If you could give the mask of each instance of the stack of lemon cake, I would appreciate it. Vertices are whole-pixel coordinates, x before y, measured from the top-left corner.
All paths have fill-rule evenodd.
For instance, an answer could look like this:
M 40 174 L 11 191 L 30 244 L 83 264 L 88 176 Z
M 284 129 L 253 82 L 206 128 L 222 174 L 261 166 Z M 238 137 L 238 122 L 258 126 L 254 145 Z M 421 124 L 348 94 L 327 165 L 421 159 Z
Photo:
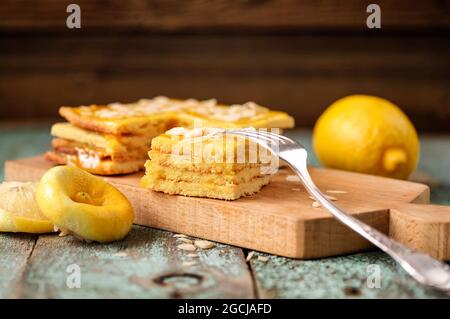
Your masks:
M 251 150 L 258 152 L 255 144 L 247 139 L 240 137 L 215 134 L 217 129 L 211 128 L 196 128 L 191 130 L 180 127 L 176 127 L 153 139 L 151 145 L 151 149 L 148 153 L 150 159 L 145 164 L 146 171 L 140 186 L 169 194 L 178 194 L 188 196 L 205 197 L 229 200 L 234 200 L 246 195 L 254 194 L 270 181 L 270 176 L 264 169 L 265 164 L 258 155 L 254 156 L 250 154 Z
M 157 97 L 152 99 L 142 99 L 135 103 L 126 104 L 116 103 L 105 105 L 96 105 L 73 107 L 61 107 L 58 113 L 69 122 L 54 124 L 51 132 L 54 137 L 52 141 L 52 151 L 46 153 L 46 158 L 58 164 L 64 164 L 75 165 L 95 174 L 108 175 L 131 173 L 142 170 L 153 138 L 174 127 L 183 127 L 187 128 L 200 127 L 240 128 L 251 126 L 257 128 L 289 128 L 294 126 L 294 119 L 284 112 L 274 111 L 251 102 L 240 105 L 220 105 L 214 100 L 199 101 L 194 99 L 178 100 L 165 97 Z

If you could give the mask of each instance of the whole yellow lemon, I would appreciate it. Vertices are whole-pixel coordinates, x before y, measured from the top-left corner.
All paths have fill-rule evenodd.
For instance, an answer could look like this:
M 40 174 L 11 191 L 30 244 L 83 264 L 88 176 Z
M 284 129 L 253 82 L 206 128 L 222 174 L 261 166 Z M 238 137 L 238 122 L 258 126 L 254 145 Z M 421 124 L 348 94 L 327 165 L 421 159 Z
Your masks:
M 315 125 L 313 133 L 313 146 L 316 154 L 323 165 L 327 167 L 401 179 L 406 179 L 415 169 L 418 161 L 419 153 L 419 142 L 416 130 L 406 115 L 394 104 L 382 98 L 365 95 L 352 95 L 340 99 L 329 106 L 319 118 Z

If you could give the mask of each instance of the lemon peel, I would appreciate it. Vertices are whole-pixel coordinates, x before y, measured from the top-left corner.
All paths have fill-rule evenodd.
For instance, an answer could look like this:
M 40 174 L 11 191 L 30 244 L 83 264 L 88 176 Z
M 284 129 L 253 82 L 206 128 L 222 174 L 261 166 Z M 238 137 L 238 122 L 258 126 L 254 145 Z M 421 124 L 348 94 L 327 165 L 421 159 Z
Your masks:
M 43 214 L 51 220 L 57 228 L 84 240 L 104 243 L 123 239 L 131 229 L 134 216 L 133 208 L 126 197 L 120 191 L 103 179 L 93 175 L 79 168 L 70 166 L 58 166 L 47 171 L 41 179 L 36 194 L 37 202 Z
M 383 157 L 383 168 L 388 172 L 394 172 L 398 169 L 400 165 L 402 165 L 406 164 L 408 160 L 408 156 L 405 150 L 401 148 L 389 148 L 384 152 Z
M 387 100 L 375 96 L 363 95 L 351 95 L 338 100 L 330 105 L 317 120 L 313 132 L 313 147 L 316 154 L 322 164 L 327 167 L 389 177 L 403 179 L 407 179 L 417 166 L 420 145 L 416 130 L 407 116 L 399 107 Z

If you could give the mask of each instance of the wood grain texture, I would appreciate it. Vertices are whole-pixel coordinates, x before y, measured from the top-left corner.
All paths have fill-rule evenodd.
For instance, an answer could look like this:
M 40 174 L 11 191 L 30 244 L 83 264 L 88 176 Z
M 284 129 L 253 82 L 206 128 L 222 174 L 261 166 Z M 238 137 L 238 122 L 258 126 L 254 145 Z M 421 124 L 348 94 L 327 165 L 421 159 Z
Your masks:
M 191 235 L 237 246 L 294 258 L 318 258 L 367 250 L 372 247 L 367 241 L 335 220 L 325 209 L 312 207 L 312 201 L 299 182 L 285 180 L 292 171 L 284 169 L 273 178 L 272 182 L 255 195 L 230 202 L 210 199 L 168 195 L 139 187 L 139 180 L 143 173 L 105 178 L 125 194 L 135 208 L 135 223 L 148 226 Z M 390 218 L 389 209 L 398 207 L 399 203 L 429 203 L 429 189 L 426 185 L 366 175 L 326 169 L 311 169 L 311 174 L 313 179 L 322 190 L 340 190 L 348 193 L 334 196 L 338 198 L 338 205 L 361 220 L 387 234 L 392 226 L 392 236 L 413 248 L 420 250 L 442 259 L 450 259 L 447 248 L 449 244 L 450 207 L 442 206 L 425 206 L 422 211 L 419 205 L 414 206 L 414 213 L 408 215 L 408 219 L 414 226 L 407 225 L 402 218 Z M 5 162 L 6 180 L 37 180 L 53 165 L 40 157 Z M 423 235 L 416 240 L 407 240 L 419 226 L 423 228 Z M 444 232 L 436 237 L 434 227 L 422 227 L 432 222 Z M 410 209 L 405 209 L 404 213 L 408 214 Z M 430 242 L 432 236 L 435 240 Z
M 317 2 L 292 0 L 274 1 L 238 1 L 216 0 L 172 1 L 162 0 L 140 1 L 96 1 L 80 0 L 76 3 L 82 8 L 82 28 L 93 30 L 149 31 L 158 32 L 210 30 L 229 31 L 235 29 L 259 30 L 263 31 L 272 30 L 325 29 L 364 30 L 367 16 L 366 7 L 371 2 L 362 2 L 358 0 L 337 1 L 329 0 Z M 0 12 L 0 30 L 30 30 L 34 31 L 62 30 L 67 16 L 66 7 L 70 2 L 54 0 L 42 0 L 38 3 L 28 0 L 3 0 Z M 381 0 L 376 2 L 382 7 L 383 28 L 394 29 L 417 28 L 428 29 L 449 27 L 449 1 L 416 1 L 412 3 L 406 0 Z
M 450 206 L 427 205 L 411 204 L 402 204 L 394 207 L 390 210 L 389 235 L 397 240 L 415 248 L 420 251 L 425 251 L 439 259 L 449 259 L 450 253 Z M 420 218 L 423 222 L 417 222 Z
M 200 99 L 215 98 L 226 103 L 240 103 L 251 100 L 270 107 L 287 111 L 295 117 L 297 126 L 312 126 L 323 110 L 335 100 L 349 94 L 363 93 L 382 96 L 399 105 L 412 119 L 419 130 L 447 130 L 450 119 L 450 79 L 448 75 L 450 71 L 450 43 L 446 35 L 428 36 L 324 36 L 290 35 L 269 36 L 221 35 L 194 35 L 148 36 L 142 35 L 116 36 L 84 36 L 71 34 L 63 37 L 51 36 L 4 36 L 0 38 L 0 118 L 56 117 L 59 105 L 77 105 L 120 101 L 125 102 L 160 95 L 184 98 L 194 97 Z
M 22 278 L 15 290 L 15 297 L 24 298 L 168 298 L 250 298 L 254 296 L 251 276 L 240 249 L 226 246 L 220 244 L 209 250 L 197 250 L 197 258 L 188 257 L 186 252 L 177 249 L 177 240 L 170 233 L 158 231 L 153 229 L 134 226 L 129 235 L 122 241 L 105 245 L 82 242 L 70 236 L 61 238 L 56 235 L 44 235 L 39 237 Z M 72 273 L 67 271 L 69 266 L 75 264 L 79 266 L 81 277 L 81 288 L 69 288 L 66 282 Z M 186 266 L 183 262 L 196 260 L 196 265 Z
M 20 284 L 22 277 L 22 275 L 26 268 L 28 260 L 34 248 L 37 236 L 26 234 L 10 234 L 0 233 L 0 299 L 13 298 L 17 298 L 16 286 Z

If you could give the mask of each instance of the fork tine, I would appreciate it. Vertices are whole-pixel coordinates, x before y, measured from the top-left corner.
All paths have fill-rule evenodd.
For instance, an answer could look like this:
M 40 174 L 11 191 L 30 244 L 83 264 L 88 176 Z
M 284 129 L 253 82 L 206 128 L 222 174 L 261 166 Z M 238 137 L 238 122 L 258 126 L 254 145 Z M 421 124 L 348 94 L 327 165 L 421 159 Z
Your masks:
M 215 132 L 213 133 L 201 136 L 192 137 L 188 137 L 188 138 L 181 141 L 179 143 L 193 144 L 194 143 L 208 139 L 212 137 L 216 137 L 223 132 Z
M 264 137 L 260 135 L 253 131 L 245 130 L 227 130 L 227 132 L 233 135 L 241 136 L 246 137 L 255 142 L 259 145 L 269 150 L 274 151 L 270 144 L 274 145 L 274 141 L 268 137 Z
M 258 131 L 258 136 L 261 136 L 272 140 L 273 141 L 280 141 L 278 142 L 282 141 L 277 135 L 269 133 L 270 132 L 262 131 Z
M 226 130 L 225 134 L 229 134 L 243 136 L 254 138 L 258 138 L 258 136 L 256 132 L 248 130 L 230 129 L 228 130 Z
M 206 135 L 194 137 L 189 137 L 189 138 L 182 141 L 181 142 L 195 143 L 196 142 L 208 139 L 212 137 L 217 137 L 224 134 L 229 133 L 233 135 L 240 136 L 242 136 L 254 139 L 258 139 L 258 135 L 256 134 L 252 134 L 252 133 L 248 131 L 239 130 L 235 130 L 229 129 L 231 130 L 227 130 L 215 132 Z M 267 140 L 269 139 L 265 139 L 263 140 Z
M 256 132 L 247 130 L 243 130 L 241 131 L 249 132 L 253 132 L 252 135 L 256 138 L 263 139 L 266 141 L 268 141 L 273 144 L 276 142 L 283 144 L 290 143 L 294 143 L 292 140 L 284 136 L 270 132 L 262 131 L 258 131 Z
M 247 129 L 227 129 L 215 132 L 202 136 L 191 138 L 184 142 L 193 143 L 204 140 L 209 138 L 228 133 L 237 136 L 241 136 L 246 137 L 250 139 L 264 147 L 268 149 L 272 149 L 271 144 L 272 146 L 278 143 L 284 145 L 288 143 L 296 143 L 288 138 L 284 136 L 270 132 L 263 131 L 259 131 Z
M 281 135 L 265 132 L 259 132 L 254 130 L 242 129 L 227 129 L 218 131 L 205 135 L 196 137 L 192 137 L 186 140 L 180 141 L 186 143 L 190 144 L 207 139 L 217 137 L 221 135 L 229 134 L 237 136 L 246 137 L 265 149 L 269 151 L 272 155 L 279 156 L 279 143 L 284 145 L 288 142 L 292 143 L 296 143 L 287 138 L 283 139 Z
M 227 132 L 229 132 L 232 134 L 239 135 L 243 136 L 250 137 L 257 140 L 262 140 L 266 142 L 269 142 L 273 144 L 274 140 L 271 136 L 263 135 L 258 132 L 254 131 L 246 130 L 231 130 Z
M 243 135 L 250 138 L 259 144 L 263 143 L 261 142 L 265 143 L 266 147 L 270 147 L 268 146 L 272 144 L 272 145 L 276 143 L 276 141 L 275 141 L 269 137 L 253 133 L 248 134 L 250 135 Z
M 284 144 L 287 142 L 292 142 L 290 139 L 284 136 L 270 132 L 263 131 L 259 131 L 258 134 L 260 136 L 262 136 L 273 139 L 283 144 Z
M 260 134 L 267 136 L 269 136 L 278 140 L 281 140 L 285 142 L 293 143 L 294 141 L 291 139 L 287 137 L 280 134 L 275 133 L 266 131 L 261 131 Z

